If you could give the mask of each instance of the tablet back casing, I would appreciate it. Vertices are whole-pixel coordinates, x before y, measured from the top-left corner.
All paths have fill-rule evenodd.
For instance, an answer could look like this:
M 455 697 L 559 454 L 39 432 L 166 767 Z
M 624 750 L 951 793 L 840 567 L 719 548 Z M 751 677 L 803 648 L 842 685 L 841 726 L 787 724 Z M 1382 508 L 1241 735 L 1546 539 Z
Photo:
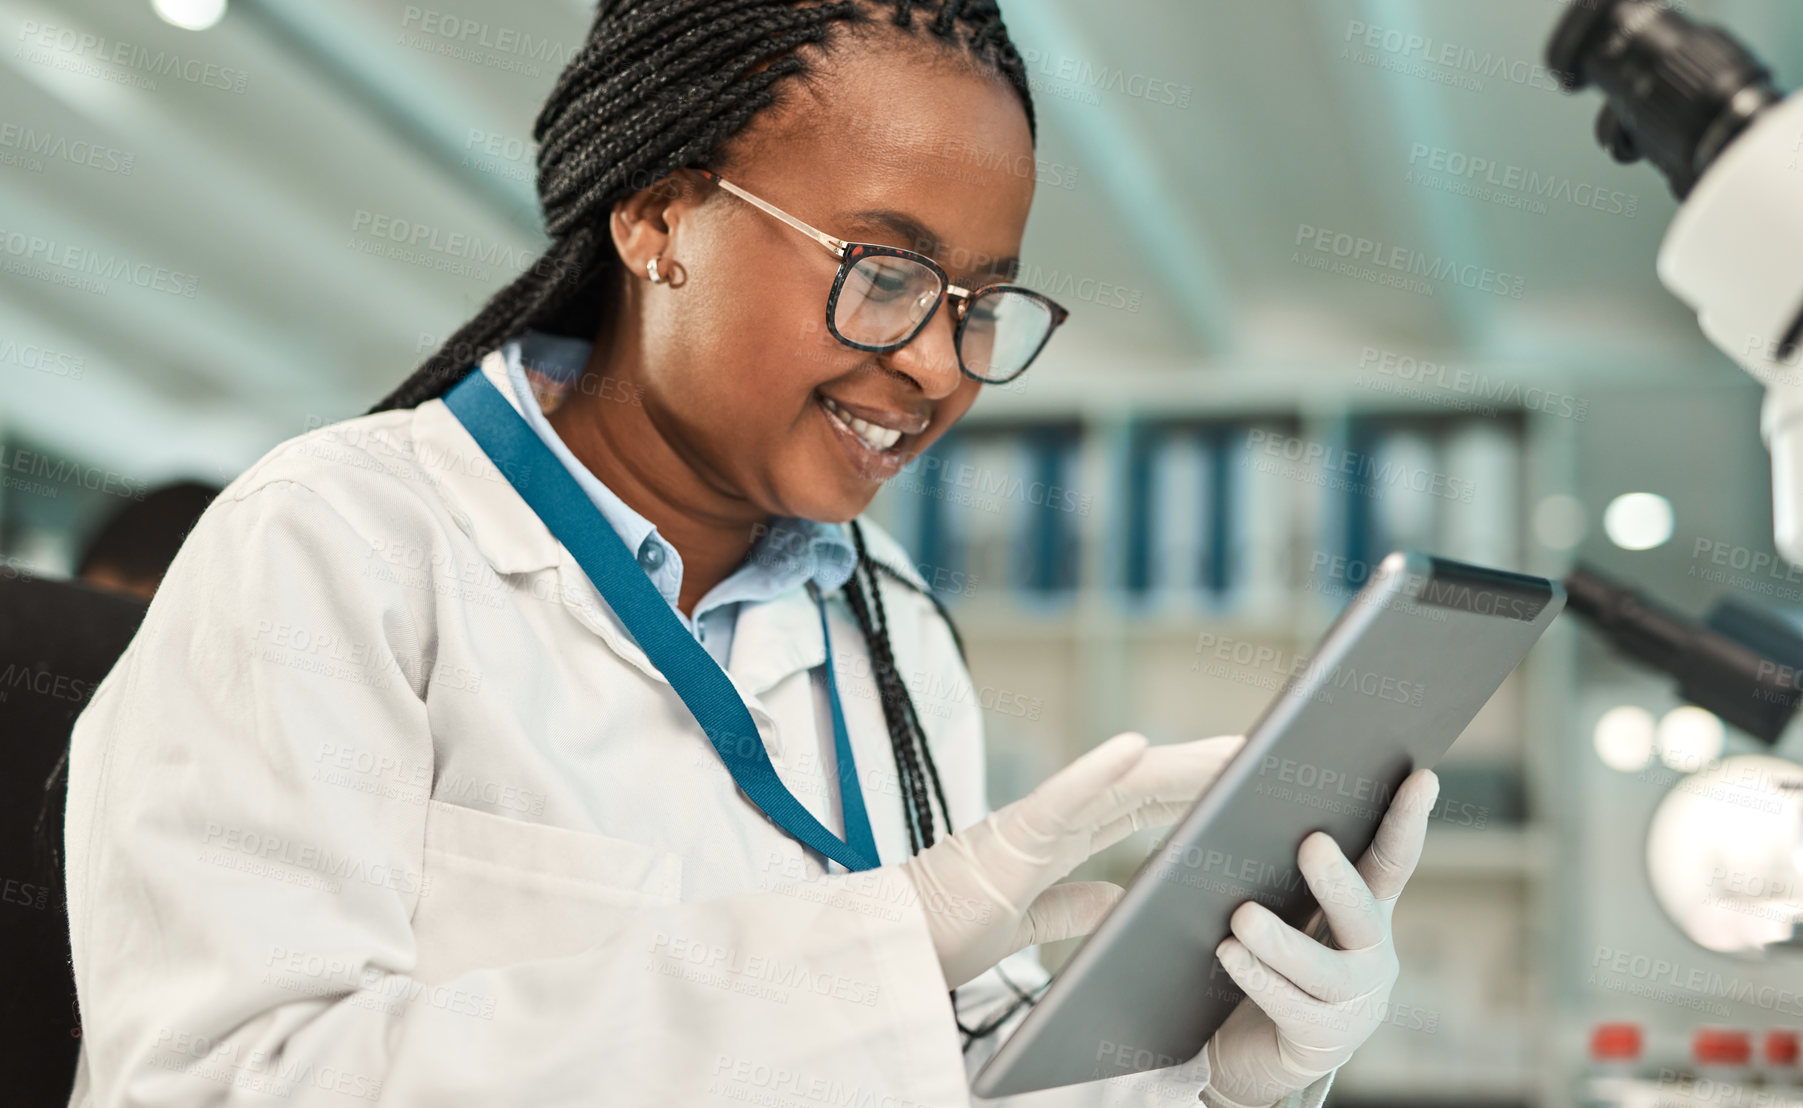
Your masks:
M 1300 842 L 1315 830 L 1327 831 L 1355 862 L 1370 844 L 1397 786 L 1413 769 L 1433 766 L 1531 648 L 1565 603 L 1563 589 L 1552 581 L 1400 552 L 1387 557 L 1248 734 L 1248 743 L 1137 873 L 1128 890 L 973 1084 L 978 1096 L 996 1097 L 1177 1065 L 1194 1058 L 1243 995 L 1213 955 L 1238 904 L 1257 899 L 1294 927 L 1304 927 L 1317 907 L 1294 864 Z

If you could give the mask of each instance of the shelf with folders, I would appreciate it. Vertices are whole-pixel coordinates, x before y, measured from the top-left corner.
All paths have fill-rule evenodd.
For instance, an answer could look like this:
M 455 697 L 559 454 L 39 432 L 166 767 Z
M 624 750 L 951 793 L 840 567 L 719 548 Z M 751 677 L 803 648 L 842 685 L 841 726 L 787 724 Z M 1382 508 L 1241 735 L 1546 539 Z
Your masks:
M 1376 414 L 1313 422 L 1291 413 L 1229 420 L 1139 419 L 1108 427 L 1075 422 L 979 424 L 949 435 L 891 482 L 885 497 L 886 519 L 942 595 L 1002 634 L 1083 633 L 1113 620 L 1157 635 L 1201 619 L 1300 634 L 1321 627 L 1390 549 L 1416 549 L 1503 568 L 1519 568 L 1523 494 L 1520 419 Z
M 1131 605 L 1144 612 L 1196 608 L 1211 619 L 1236 613 L 1303 613 L 1297 632 L 1319 630 L 1391 550 L 1418 550 L 1499 567 L 1519 568 L 1522 481 L 1521 423 L 1517 420 L 1386 414 L 1358 414 L 1298 425 L 1273 419 L 1227 423 L 1144 425 L 1128 450 L 1126 541 L 1120 585 Z

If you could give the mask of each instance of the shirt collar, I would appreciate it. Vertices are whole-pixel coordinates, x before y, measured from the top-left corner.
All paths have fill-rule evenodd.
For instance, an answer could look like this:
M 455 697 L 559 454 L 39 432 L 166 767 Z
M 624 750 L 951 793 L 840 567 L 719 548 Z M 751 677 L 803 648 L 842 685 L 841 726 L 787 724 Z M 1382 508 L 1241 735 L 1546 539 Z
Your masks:
M 522 340 L 508 340 L 498 351 L 506 376 L 504 395 L 510 395 L 516 409 L 574 479 L 669 600 L 680 587 L 680 558 L 656 533 L 653 523 L 627 505 L 581 463 L 551 427 L 545 413 L 555 408 L 569 384 L 585 363 L 589 343 L 528 333 L 536 338 L 532 350 L 524 350 Z

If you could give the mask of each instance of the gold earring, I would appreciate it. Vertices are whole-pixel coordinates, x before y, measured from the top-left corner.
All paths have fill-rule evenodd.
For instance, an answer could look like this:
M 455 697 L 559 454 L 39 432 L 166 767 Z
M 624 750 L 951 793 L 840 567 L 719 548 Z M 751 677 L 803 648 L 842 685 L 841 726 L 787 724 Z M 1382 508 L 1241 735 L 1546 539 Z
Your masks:
M 647 263 L 647 271 L 649 278 L 653 284 L 660 284 L 667 283 L 669 277 L 660 275 L 658 265 L 660 255 L 649 259 Z

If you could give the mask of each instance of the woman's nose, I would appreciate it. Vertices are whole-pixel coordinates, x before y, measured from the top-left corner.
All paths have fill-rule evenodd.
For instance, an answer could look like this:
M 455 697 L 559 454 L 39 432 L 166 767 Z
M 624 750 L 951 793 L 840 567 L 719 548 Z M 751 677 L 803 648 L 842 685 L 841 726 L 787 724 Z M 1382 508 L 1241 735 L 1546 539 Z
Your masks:
M 958 388 L 963 380 L 955 344 L 956 318 L 951 301 L 947 300 L 923 329 L 905 346 L 884 356 L 884 361 L 892 370 L 904 374 L 914 381 L 926 397 L 937 400 L 948 396 Z

